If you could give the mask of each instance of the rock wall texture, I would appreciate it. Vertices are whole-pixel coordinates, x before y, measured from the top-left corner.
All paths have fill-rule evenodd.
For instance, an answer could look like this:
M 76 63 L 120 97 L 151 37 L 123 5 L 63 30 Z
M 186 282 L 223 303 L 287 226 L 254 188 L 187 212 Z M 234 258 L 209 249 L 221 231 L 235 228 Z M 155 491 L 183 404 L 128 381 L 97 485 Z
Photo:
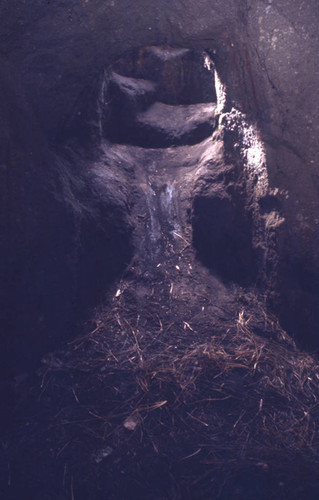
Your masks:
M 0 6 L 1 28 L 0 122 L 1 230 L 5 235 L 1 249 L 4 276 L 3 298 L 8 312 L 3 319 L 4 334 L 12 349 L 17 349 L 10 339 L 24 339 L 25 346 L 47 336 L 51 324 L 55 325 L 50 335 L 56 338 L 69 331 L 69 320 L 74 301 L 81 304 L 97 293 L 95 284 L 99 269 L 89 271 L 91 286 L 87 287 L 87 278 L 79 278 L 80 270 L 93 259 L 100 263 L 99 246 L 107 248 L 108 258 L 103 260 L 105 282 L 110 282 L 130 257 L 129 243 L 130 223 L 129 196 L 117 178 L 108 181 L 109 195 L 96 197 L 97 188 L 88 173 L 88 165 L 95 159 L 84 154 L 78 158 L 72 148 L 62 162 L 57 151 L 66 127 L 84 99 L 93 104 L 88 130 L 99 132 L 100 79 L 104 69 L 129 49 L 153 45 L 167 45 L 208 51 L 215 62 L 222 86 L 226 89 L 222 126 L 230 138 L 229 155 L 236 156 L 236 139 L 243 141 L 250 134 L 241 127 L 239 116 L 245 116 L 245 123 L 253 123 L 266 154 L 264 178 L 266 190 L 258 200 L 260 210 L 264 216 L 268 256 L 265 270 L 269 299 L 280 316 L 284 326 L 297 335 L 306 346 L 313 348 L 319 345 L 315 328 L 319 315 L 318 285 L 319 269 L 318 163 L 319 159 L 318 58 L 319 43 L 318 36 L 319 8 L 316 0 L 164 0 L 153 2 L 146 0 L 71 0 L 67 1 L 3 0 Z M 254 147 L 249 147 L 249 156 L 254 155 Z M 252 191 L 257 188 L 251 175 Z M 120 256 L 119 247 L 127 249 Z

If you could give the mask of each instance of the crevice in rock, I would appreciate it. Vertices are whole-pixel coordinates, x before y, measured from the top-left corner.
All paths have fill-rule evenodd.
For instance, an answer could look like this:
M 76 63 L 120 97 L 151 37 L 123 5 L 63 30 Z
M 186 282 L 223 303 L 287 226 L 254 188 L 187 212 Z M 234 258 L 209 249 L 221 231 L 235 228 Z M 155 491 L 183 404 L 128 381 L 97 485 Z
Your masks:
M 195 196 L 193 204 L 193 244 L 197 251 L 198 258 L 217 275 L 226 282 L 234 282 L 246 285 L 255 283 L 257 275 L 257 263 L 252 244 L 252 220 L 246 212 L 242 198 L 237 199 L 234 192 L 231 196 L 225 191 L 223 192 L 214 192 L 209 196 Z

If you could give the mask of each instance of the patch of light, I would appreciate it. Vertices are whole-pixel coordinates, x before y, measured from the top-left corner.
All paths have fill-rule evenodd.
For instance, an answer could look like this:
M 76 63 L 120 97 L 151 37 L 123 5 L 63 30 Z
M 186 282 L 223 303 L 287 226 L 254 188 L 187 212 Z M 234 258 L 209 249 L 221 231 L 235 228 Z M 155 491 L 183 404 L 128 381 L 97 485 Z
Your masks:
M 213 65 L 212 61 L 209 56 L 208 54 L 204 54 L 204 68 L 205 68 L 210 71 L 213 69 Z
M 247 170 L 248 178 L 254 187 L 255 196 L 260 197 L 266 195 L 269 187 L 268 175 L 266 161 L 266 156 L 263 144 L 259 137 L 258 129 L 255 125 L 247 123 L 245 115 L 233 107 L 230 112 L 222 114 L 220 118 L 220 123 L 224 130 L 232 132 L 236 138 L 234 141 L 234 148 L 238 151 L 243 162 L 244 168 Z
M 215 88 L 217 99 L 217 104 L 216 113 L 218 114 L 222 113 L 225 107 L 226 103 L 226 89 L 224 85 L 222 83 L 218 74 L 218 73 L 215 68 Z
M 257 180 L 255 189 L 257 197 L 266 195 L 269 186 L 268 175 L 266 164 L 266 157 L 263 144 L 259 138 L 256 128 L 252 125 L 248 126 L 246 124 L 243 128 L 243 135 L 244 155 L 246 158 L 246 167 L 250 174 L 252 174 Z

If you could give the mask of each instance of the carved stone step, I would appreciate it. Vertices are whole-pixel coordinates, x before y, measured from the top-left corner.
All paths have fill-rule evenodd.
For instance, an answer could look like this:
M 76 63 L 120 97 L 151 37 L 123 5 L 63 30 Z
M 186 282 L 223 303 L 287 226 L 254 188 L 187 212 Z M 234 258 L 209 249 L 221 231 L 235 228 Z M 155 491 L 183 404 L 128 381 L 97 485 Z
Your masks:
M 212 134 L 216 124 L 215 113 L 216 107 L 213 103 L 205 104 L 171 106 L 156 101 L 147 111 L 138 114 L 136 121 L 136 134 L 135 143 L 140 146 L 156 148 L 199 143 L 207 137 Z

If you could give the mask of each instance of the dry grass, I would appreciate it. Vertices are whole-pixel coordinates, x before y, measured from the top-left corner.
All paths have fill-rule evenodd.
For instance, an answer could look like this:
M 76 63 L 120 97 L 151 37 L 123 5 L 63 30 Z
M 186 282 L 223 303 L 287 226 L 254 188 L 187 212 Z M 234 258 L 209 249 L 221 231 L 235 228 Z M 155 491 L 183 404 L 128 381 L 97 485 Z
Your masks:
M 267 489 L 262 495 L 254 490 L 249 497 L 250 478 L 263 476 L 265 484 L 276 490 L 280 482 L 286 483 L 285 492 L 271 498 L 303 498 L 305 485 L 316 476 L 319 464 L 319 367 L 314 357 L 299 351 L 275 319 L 265 312 L 261 301 L 250 296 L 247 307 L 241 307 L 227 319 L 214 319 L 204 311 L 205 296 L 190 296 L 190 303 L 162 295 L 162 284 L 148 296 L 139 301 L 134 290 L 127 289 L 113 300 L 110 307 L 98 312 L 96 324 L 88 334 L 70 343 L 69 348 L 44 359 L 41 377 L 41 401 L 52 409 L 48 424 L 42 424 L 44 436 L 48 427 L 54 430 L 52 441 L 57 461 L 72 463 L 73 475 L 82 486 L 96 488 L 95 481 L 104 492 L 113 483 L 108 498 L 204 499 L 211 498 L 231 498 L 238 485 L 238 477 L 244 478 L 238 498 L 269 498 Z M 91 463 L 87 476 L 77 473 L 79 456 L 83 457 L 83 447 L 87 463 Z
M 319 463 L 318 446 L 319 400 L 319 367 L 313 357 L 300 352 L 274 321 L 263 312 L 264 330 L 269 336 L 255 335 L 252 318 L 240 311 L 237 321 L 224 325 L 224 334 L 214 335 L 214 325 L 207 325 L 207 333 L 198 339 L 188 321 L 179 324 L 148 312 L 148 328 L 143 327 L 142 314 L 133 318 L 132 311 L 114 308 L 88 336 L 72 343 L 72 352 L 59 363 L 49 363 L 54 372 L 69 371 L 85 373 L 87 383 L 78 386 L 73 398 L 84 413 L 80 402 L 86 399 L 86 393 L 91 391 L 94 404 L 89 407 L 87 420 L 80 418 L 66 419 L 65 410 L 59 416 L 63 422 L 94 429 L 94 436 L 123 451 L 126 442 L 136 439 L 140 448 L 151 446 L 155 454 L 170 456 L 173 461 L 195 461 L 221 469 L 253 464 L 266 470 L 274 464 L 280 466 L 283 456 L 286 462 L 302 458 L 315 466 Z M 107 386 L 106 401 L 99 402 L 94 394 Z

